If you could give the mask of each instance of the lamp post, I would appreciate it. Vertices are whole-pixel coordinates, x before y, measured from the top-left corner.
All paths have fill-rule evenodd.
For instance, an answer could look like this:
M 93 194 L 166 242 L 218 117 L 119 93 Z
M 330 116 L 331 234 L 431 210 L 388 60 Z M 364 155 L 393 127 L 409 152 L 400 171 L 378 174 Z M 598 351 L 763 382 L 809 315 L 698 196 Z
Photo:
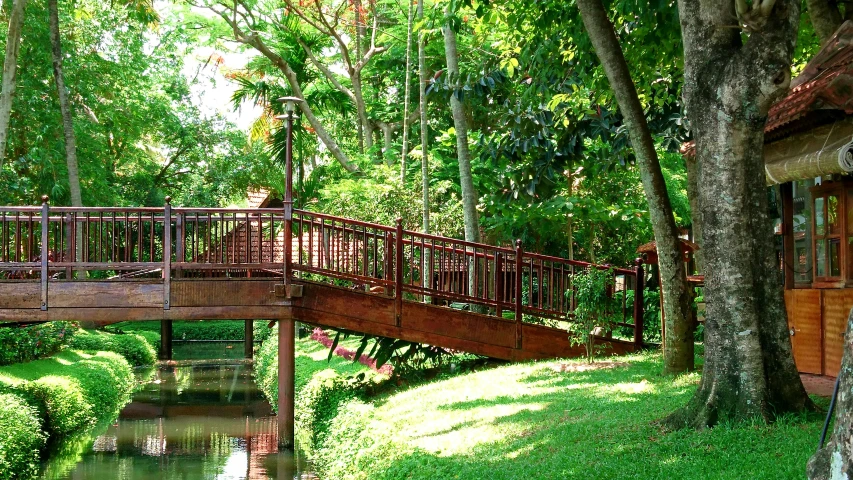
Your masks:
M 279 444 L 281 448 L 294 449 L 294 409 L 295 383 L 295 321 L 290 307 L 287 315 L 278 321 L 278 367 L 279 373 L 278 396 L 278 424 Z M 285 157 L 286 161 L 286 173 L 284 199 L 284 255 L 283 270 L 285 297 L 289 304 L 292 297 L 292 227 L 293 207 L 292 174 L 293 119 L 298 102 L 305 101 L 297 97 L 282 97 L 277 100 L 284 104 L 286 115 L 275 117 L 286 121 L 287 132 Z

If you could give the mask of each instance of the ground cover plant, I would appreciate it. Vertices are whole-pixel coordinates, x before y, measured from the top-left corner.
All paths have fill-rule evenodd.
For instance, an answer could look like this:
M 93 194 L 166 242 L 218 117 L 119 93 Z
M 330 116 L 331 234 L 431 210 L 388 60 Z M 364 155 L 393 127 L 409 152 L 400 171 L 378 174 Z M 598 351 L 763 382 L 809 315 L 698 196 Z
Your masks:
M 90 354 L 73 350 L 66 350 L 50 358 L 0 367 L 0 432 L 0 479 L 26 477 L 34 473 L 46 440 L 53 442 L 92 426 L 98 421 L 112 419 L 129 398 L 134 382 L 131 367 L 125 358 L 114 352 L 101 352 Z
M 325 443 L 312 458 L 322 479 L 380 479 L 445 478 L 482 479 L 487 471 L 489 479 L 558 479 L 615 478 L 802 479 L 807 458 L 813 453 L 822 424 L 820 415 L 789 415 L 769 426 L 762 421 L 724 424 L 712 429 L 666 432 L 654 423 L 686 401 L 694 392 L 700 376 L 696 372 L 674 378 L 661 375 L 661 355 L 650 353 L 619 358 L 628 365 L 610 369 L 587 369 L 582 360 L 521 363 L 445 378 L 365 402 L 356 399 L 339 407 L 338 416 L 331 421 Z
M 157 361 L 157 352 L 146 336 L 129 333 L 116 334 L 93 330 L 80 330 L 69 343 L 69 348 L 85 351 L 108 351 L 120 354 L 133 366 L 151 365 Z

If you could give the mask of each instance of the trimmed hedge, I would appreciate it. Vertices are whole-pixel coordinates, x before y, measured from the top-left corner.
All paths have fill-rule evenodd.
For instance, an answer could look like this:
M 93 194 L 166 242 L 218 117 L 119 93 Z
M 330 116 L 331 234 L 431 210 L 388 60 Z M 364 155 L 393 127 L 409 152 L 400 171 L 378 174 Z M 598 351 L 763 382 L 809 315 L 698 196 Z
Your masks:
M 4 432 L 0 436 L 0 480 L 9 480 L 16 477 L 29 477 L 37 474 L 39 467 L 39 451 L 45 447 L 47 436 L 42 427 L 38 410 L 30 405 L 19 395 L 11 393 L 0 393 L 0 432 Z
M 132 366 L 151 365 L 157 361 L 157 352 L 145 336 L 134 334 L 115 334 L 106 332 L 90 330 L 80 330 L 69 343 L 69 348 L 85 351 L 107 351 L 121 354 Z
M 201 320 L 197 321 L 173 321 L 173 340 L 243 340 L 245 336 L 245 325 L 243 320 Z M 132 333 L 155 332 L 159 335 L 161 323 L 157 321 L 131 321 L 117 323 L 106 327 L 107 331 L 119 333 L 124 332 Z M 269 337 L 270 330 L 267 326 L 268 320 L 257 320 L 253 325 L 255 341 L 262 341 Z
M 70 350 L 66 350 L 51 358 L 0 367 L 0 467 L 0 480 L 19 476 L 26 477 L 36 473 L 39 463 L 39 451 L 44 447 L 46 439 L 60 437 L 83 430 L 98 421 L 114 418 L 120 409 L 129 399 L 134 383 L 132 368 L 124 356 L 111 352 L 100 352 L 93 354 Z
M 28 326 L 0 327 L 0 365 L 8 365 L 16 363 L 26 362 L 50 356 L 58 352 L 74 335 L 78 329 L 75 323 L 69 322 L 49 322 L 43 324 Z

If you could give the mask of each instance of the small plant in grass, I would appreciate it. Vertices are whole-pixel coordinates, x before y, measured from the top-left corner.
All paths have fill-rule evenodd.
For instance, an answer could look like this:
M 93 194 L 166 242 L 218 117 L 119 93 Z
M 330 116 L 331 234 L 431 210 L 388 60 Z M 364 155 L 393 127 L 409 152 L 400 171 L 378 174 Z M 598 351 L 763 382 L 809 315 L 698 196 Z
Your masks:
M 607 332 L 611 331 L 617 326 L 618 318 L 615 314 L 617 310 L 617 301 L 612 295 L 615 284 L 613 269 L 603 269 L 592 268 L 576 274 L 572 278 L 577 306 L 574 311 L 574 318 L 569 321 L 570 342 L 574 345 L 584 345 L 587 360 L 592 363 L 597 352 L 603 349 L 605 345 L 595 345 L 595 333 L 600 331 Z

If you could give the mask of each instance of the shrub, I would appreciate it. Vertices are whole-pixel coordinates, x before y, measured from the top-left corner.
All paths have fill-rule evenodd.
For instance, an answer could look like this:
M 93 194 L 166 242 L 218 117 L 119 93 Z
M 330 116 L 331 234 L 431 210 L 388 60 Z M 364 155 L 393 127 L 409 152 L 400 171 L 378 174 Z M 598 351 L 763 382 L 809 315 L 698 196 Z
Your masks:
M 278 383 L 277 358 L 277 335 L 273 333 L 268 340 L 264 341 L 255 355 L 253 373 L 257 387 L 262 391 L 267 398 L 275 410 L 277 406 L 278 393 L 277 388 Z
M 156 352 L 159 348 L 161 337 L 159 332 L 150 331 L 142 330 L 143 331 L 131 332 L 144 338 L 154 351 Z
M 127 402 L 134 383 L 133 372 L 127 360 L 119 354 L 110 352 L 99 352 L 98 354 L 76 363 L 73 375 L 79 381 L 92 408 L 93 413 L 97 419 L 111 418 L 116 415 L 122 406 Z
M 19 327 L 0 327 L 0 365 L 6 365 L 30 361 L 56 354 L 73 336 L 77 330 L 76 324 L 69 322 L 48 322 L 43 324 Z
M 328 434 L 331 421 L 337 416 L 339 408 L 344 402 L 353 398 L 357 395 L 359 381 L 364 378 L 351 379 L 344 377 L 331 368 L 315 374 L 309 382 L 300 390 L 296 400 L 295 412 L 295 420 L 298 427 L 308 435 L 308 447 L 315 449 L 322 445 Z
M 70 348 L 86 351 L 105 351 L 119 353 L 132 365 L 137 366 L 154 364 L 157 358 L 156 351 L 143 336 L 135 334 L 115 334 L 98 331 L 81 330 L 69 344 Z
M 574 317 L 569 323 L 570 338 L 572 345 L 583 345 L 589 362 L 593 361 L 596 352 L 600 347 L 595 344 L 595 336 L 593 332 L 596 328 L 600 328 L 604 331 L 612 331 L 618 321 L 618 317 L 613 313 L 617 311 L 618 304 L 608 292 L 612 292 L 615 283 L 613 269 L 601 270 L 597 268 L 589 268 L 572 276 L 572 283 L 576 291 L 575 295 L 577 306 L 574 311 Z
M 46 435 L 42 430 L 37 410 L 31 406 L 19 395 L 8 393 L 0 393 L 0 449 L 0 480 L 5 480 L 18 477 L 23 478 L 35 476 L 39 467 L 39 452 L 45 446 Z
M 365 472 L 375 469 L 375 465 L 363 465 L 367 463 L 375 463 L 376 458 L 392 458 L 391 452 L 383 453 L 384 450 L 399 449 L 399 446 L 386 437 L 387 433 L 370 427 L 373 419 L 374 407 L 360 400 L 352 399 L 339 406 L 337 416 L 330 421 L 328 431 L 328 441 L 317 449 L 312 458 L 312 465 L 320 478 L 366 478 Z
M 243 340 L 245 336 L 245 325 L 243 320 L 201 320 L 197 321 L 173 321 L 173 340 Z M 105 327 L 107 331 L 118 333 L 130 333 L 153 332 L 158 335 L 157 342 L 159 342 L 159 334 L 161 325 L 160 321 L 133 321 L 131 322 L 122 322 Z M 263 342 L 269 335 L 269 328 L 266 327 L 267 321 L 255 321 L 254 327 L 255 339 Z
M 96 421 L 91 408 L 78 381 L 66 376 L 49 375 L 33 381 L 23 382 L 18 389 L 26 394 L 36 402 L 45 419 L 45 427 L 49 436 L 63 436 L 91 425 Z

